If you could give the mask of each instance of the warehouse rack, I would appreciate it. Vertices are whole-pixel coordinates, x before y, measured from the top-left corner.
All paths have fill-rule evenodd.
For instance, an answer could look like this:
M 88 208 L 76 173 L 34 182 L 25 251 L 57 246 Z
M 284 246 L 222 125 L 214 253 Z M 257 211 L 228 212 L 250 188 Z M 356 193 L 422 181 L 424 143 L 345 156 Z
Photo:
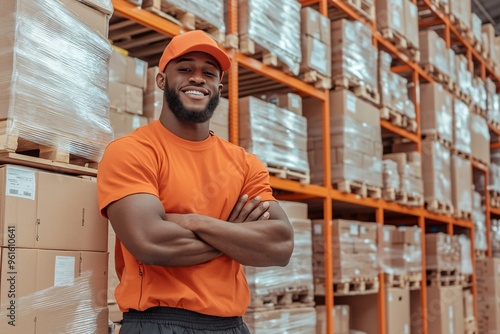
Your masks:
M 386 215 L 396 214 L 421 228 L 422 254 L 425 254 L 425 239 L 426 227 L 437 225 L 448 234 L 452 234 L 457 230 L 466 231 L 471 240 L 473 264 L 475 262 L 473 222 L 430 212 L 423 207 L 409 207 L 379 199 L 361 198 L 353 194 L 342 193 L 332 187 L 330 167 L 330 138 L 329 91 L 318 89 L 248 56 L 239 53 L 237 49 L 229 48 L 228 52 L 233 60 L 232 68 L 227 77 L 227 94 L 229 101 L 230 141 L 238 144 L 238 102 L 241 86 L 239 76 L 242 71 L 249 71 L 289 89 L 300 95 L 312 97 L 322 101 L 324 178 L 324 185 L 311 185 L 270 176 L 272 188 L 285 192 L 278 198 L 289 200 L 317 200 L 322 201 L 325 237 L 325 299 L 328 333 L 333 333 L 332 307 L 334 302 L 332 270 L 332 245 L 330 221 L 334 214 L 334 207 L 342 203 L 359 206 L 374 212 L 375 222 L 380 225 L 385 224 Z M 348 17 L 362 22 L 373 30 L 373 44 L 387 51 L 397 60 L 398 64 L 392 68 L 393 72 L 406 75 L 413 84 L 417 122 L 417 132 L 413 133 L 397 127 L 385 120 L 381 120 L 381 126 L 386 131 L 416 143 L 417 149 L 421 153 L 419 86 L 421 82 L 434 82 L 430 75 L 425 72 L 418 63 L 411 60 L 378 32 L 376 26 L 376 20 L 370 22 L 342 0 L 299 0 L 303 6 L 310 5 L 316 6 L 323 15 L 328 16 L 329 9 L 333 8 L 342 12 Z M 419 28 L 425 28 L 439 25 L 444 27 L 444 37 L 447 47 L 457 44 L 464 48 L 470 71 L 479 73 L 482 80 L 490 76 L 500 90 L 500 77 L 480 54 L 464 39 L 446 16 L 428 0 L 419 0 L 419 7 L 424 6 L 432 12 L 431 18 L 419 21 Z M 116 14 L 168 37 L 182 33 L 184 28 L 152 13 L 142 9 L 124 0 L 112 0 Z M 383 274 L 380 274 L 380 287 L 378 297 L 378 333 L 386 333 L 384 283 Z M 234 37 L 238 35 L 237 0 L 227 0 L 228 11 L 227 34 Z M 485 192 L 487 241 L 488 245 L 487 256 L 491 256 L 490 223 L 490 214 L 500 216 L 500 208 L 490 208 L 489 193 Z M 424 268 L 422 272 L 421 298 L 423 334 L 428 333 L 427 322 L 426 273 Z M 488 185 L 488 168 L 480 163 L 471 159 L 472 169 L 484 173 Z M 472 278 L 472 291 L 475 301 L 477 296 L 475 281 L 475 274 Z M 490 132 L 500 136 L 500 131 L 490 125 Z M 500 142 L 491 144 L 491 148 L 500 148 Z M 422 266 L 425 268 L 425 256 L 422 256 Z M 475 303 L 475 312 L 477 320 L 477 303 Z M 416 5 L 418 0 L 410 0 Z

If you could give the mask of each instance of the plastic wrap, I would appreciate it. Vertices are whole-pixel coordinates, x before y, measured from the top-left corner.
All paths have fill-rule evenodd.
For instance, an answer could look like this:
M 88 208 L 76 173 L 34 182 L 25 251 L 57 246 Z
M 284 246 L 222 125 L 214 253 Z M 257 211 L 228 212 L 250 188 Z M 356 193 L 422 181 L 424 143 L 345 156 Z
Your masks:
M 455 149 L 459 151 L 467 154 L 471 154 L 471 142 L 470 119 L 470 109 L 465 103 L 458 99 L 454 99 L 454 127 L 453 125 L 454 140 L 453 140 Z
M 489 168 L 489 183 L 487 186 L 487 190 L 492 191 L 500 192 L 500 165 L 493 163 L 492 162 Z M 484 178 L 483 181 L 484 183 Z
M 378 55 L 377 50 L 372 43 L 372 32 L 370 28 L 361 22 L 342 19 L 342 20 L 332 22 L 332 77 L 346 77 L 350 79 L 359 80 L 361 84 L 367 85 L 374 89 L 377 87 L 377 59 Z
M 405 102 L 404 111 L 405 109 L 405 114 L 409 119 L 416 120 L 416 108 L 414 102 L 409 99 L 408 98 Z
M 391 160 L 385 159 L 382 161 L 383 171 L 383 187 L 397 190 L 400 189 L 400 176 L 398 172 L 398 167 L 397 163 Z
M 451 187 L 451 177 L 450 152 L 444 145 L 437 141 L 424 140 L 422 143 L 422 173 L 424 184 L 424 197 L 426 201 L 431 201 L 436 200 L 441 203 L 446 204 L 452 204 Z
M 452 201 L 454 208 L 463 212 L 472 213 L 473 209 L 472 188 L 473 184 L 472 177 L 472 166 L 470 160 L 457 155 L 451 155 L 452 195 Z
M 460 246 L 460 267 L 459 272 L 466 275 L 472 275 L 473 273 L 472 256 L 471 244 L 470 240 L 467 236 L 463 235 L 459 235 L 458 239 Z
M 467 58 L 463 55 L 455 55 L 455 64 L 456 76 L 457 80 L 456 82 L 461 92 L 467 96 L 471 96 L 472 92 L 472 73 L 468 69 L 468 62 Z
M 421 243 L 420 238 L 421 230 L 417 227 L 407 227 L 405 226 L 397 228 L 386 224 L 383 229 L 384 246 L 383 253 L 383 261 L 381 261 L 381 266 L 384 273 L 395 275 L 407 275 L 413 273 L 418 273 L 422 271 L 421 252 Z
M 456 19 L 461 23 L 461 26 L 464 26 L 467 30 L 467 31 L 471 29 L 471 15 L 472 11 L 471 6 L 471 0 L 466 1 L 462 0 L 449 0 L 450 8 L 450 13 L 454 15 Z
M 307 156 L 307 122 L 306 118 L 272 104 L 253 97 L 240 99 L 240 109 L 239 135 L 240 145 L 249 152 L 257 155 L 262 162 L 280 167 L 285 167 L 295 171 L 309 173 L 309 166 Z
M 6 324 L 8 319 L 13 322 L 9 326 L 15 326 L 20 330 L 25 332 L 56 333 L 106 333 L 108 328 L 108 310 L 106 306 L 106 280 L 100 282 L 104 289 L 97 291 L 94 286 L 97 278 L 91 271 L 85 271 L 73 280 L 61 281 L 56 285 L 34 292 L 22 297 L 11 299 L 15 304 L 10 302 L 0 305 L 0 316 Z M 23 294 L 20 289 L 18 295 Z
M 253 296 L 266 296 L 273 292 L 295 288 L 302 288 L 306 287 L 309 291 L 313 291 L 312 253 L 311 234 L 311 221 L 308 219 L 290 219 L 294 232 L 294 249 L 288 265 L 284 267 L 253 267 L 245 266 L 244 271 Z
M 405 23 L 404 15 L 403 0 L 376 0 L 376 14 L 377 28 L 382 31 L 385 29 L 389 29 L 394 32 L 404 35 L 404 21 Z
M 335 282 L 342 282 L 358 277 L 369 278 L 378 276 L 378 257 L 377 236 L 379 226 L 375 223 L 364 223 L 356 221 L 344 220 L 331 220 L 332 228 L 332 245 L 333 267 L 333 278 Z M 324 220 L 313 220 L 313 267 L 314 277 L 321 280 L 325 278 L 324 265 Z
M 493 257 L 500 257 L 500 220 L 496 219 L 492 219 L 490 223 L 491 227 L 491 241 Z
M 107 93 L 108 72 L 107 62 L 111 53 L 111 48 L 107 40 L 78 20 L 70 10 L 57 0 L 36 1 L 26 0 L 6 1 L 0 14 L 0 29 L 5 32 L 0 39 L 0 118 L 8 119 L 6 134 L 16 136 L 44 146 L 56 147 L 60 150 L 95 161 L 99 161 L 106 146 L 112 139 L 112 131 L 109 121 L 109 99 Z
M 426 269 L 429 270 L 448 271 L 457 270 L 460 268 L 460 243 L 458 242 L 458 238 L 444 233 L 433 233 L 429 234 L 426 234 L 426 239 L 425 243 L 426 249 Z
M 472 81 L 472 93 L 471 95 L 472 99 L 472 103 L 476 105 L 482 109 L 482 110 L 486 110 L 487 108 L 487 94 L 485 81 L 478 77 L 474 77 Z
M 471 156 L 474 158 L 487 165 L 489 165 L 490 161 L 490 150 L 489 146 L 490 140 L 490 134 L 488 125 L 486 120 L 482 116 L 475 114 L 471 114 Z
M 293 73 L 298 75 L 302 56 L 301 50 L 300 29 L 300 13 L 301 7 L 300 3 L 294 0 L 239 0 L 239 29 L 240 35 L 247 35 L 250 39 L 278 57 L 282 62 L 288 66 Z
M 480 17 L 476 14 L 473 11 L 471 14 L 471 30 L 473 35 L 477 42 L 482 43 L 482 28 L 481 30 L 482 25 L 482 21 Z
M 316 312 L 314 308 L 310 307 L 304 307 L 302 308 L 293 308 L 265 311 L 262 312 L 248 313 L 244 315 L 244 320 L 248 327 L 251 333 L 256 334 L 296 333 L 311 333 L 311 330 L 316 327 Z
M 224 14 L 224 0 L 206 0 L 202 1 L 192 0 L 161 0 L 166 4 L 170 4 L 175 6 L 180 9 L 193 14 L 197 17 L 203 20 L 217 28 L 222 33 L 226 31 L 225 25 Z
M 487 250 L 486 225 L 486 219 L 485 210 L 482 204 L 482 198 L 480 193 L 473 191 L 473 215 L 474 229 L 475 227 L 474 234 L 475 238 L 474 245 L 475 249 L 480 250 Z
M 420 93 L 421 95 L 421 126 L 422 134 L 436 134 L 441 138 L 451 143 L 453 142 L 453 100 L 451 95 L 445 91 L 441 84 L 434 83 L 430 83 L 428 84 L 422 84 Z
M 425 31 L 420 31 L 419 36 L 421 56 L 421 64 L 425 65 L 429 64 L 434 66 L 437 70 L 444 74 L 449 76 L 450 70 L 449 72 L 448 51 L 444 39 L 440 38 L 435 31 L 429 30 L 423 30 Z

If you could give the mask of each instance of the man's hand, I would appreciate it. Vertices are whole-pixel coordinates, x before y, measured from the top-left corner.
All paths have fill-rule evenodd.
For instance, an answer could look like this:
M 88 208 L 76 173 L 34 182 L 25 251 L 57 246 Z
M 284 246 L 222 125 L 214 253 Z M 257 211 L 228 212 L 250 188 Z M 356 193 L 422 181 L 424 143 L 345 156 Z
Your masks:
M 260 196 L 257 196 L 251 200 L 247 202 L 248 198 L 248 194 L 244 194 L 238 201 L 232 211 L 228 219 L 229 222 L 239 223 L 248 221 L 267 220 L 270 216 L 268 211 L 269 207 L 269 202 L 261 202 Z

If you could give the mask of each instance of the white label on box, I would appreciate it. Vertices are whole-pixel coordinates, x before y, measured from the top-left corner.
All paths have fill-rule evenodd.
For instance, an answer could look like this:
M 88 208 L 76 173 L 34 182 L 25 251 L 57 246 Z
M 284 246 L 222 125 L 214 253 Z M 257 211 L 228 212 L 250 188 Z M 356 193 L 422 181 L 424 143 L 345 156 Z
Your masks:
M 360 226 L 360 235 L 362 235 L 366 234 L 367 230 L 367 227 L 365 226 Z
M 390 230 L 384 229 L 383 233 L 384 237 L 384 242 L 388 242 L 390 239 Z
M 11 196 L 24 198 L 34 200 L 35 198 L 35 189 L 36 185 L 35 178 L 35 171 L 14 167 L 8 166 L 6 172 L 6 196 Z
M 69 256 L 56 256 L 54 282 L 54 286 L 72 286 L 74 283 L 74 277 L 75 257 Z
M 353 224 L 350 225 L 350 234 L 353 235 L 358 235 L 358 225 L 357 225 L 353 223 Z
M 132 129 L 136 129 L 140 127 L 140 116 L 138 115 L 134 115 L 132 118 Z
M 360 275 L 360 270 L 359 269 L 355 269 L 354 271 L 355 275 Z
M 405 334 L 409 334 L 410 332 L 409 328 L 409 324 L 405 323 L 407 324 L 404 324 L 404 332 Z
M 500 265 L 499 263 L 497 270 L 498 273 L 500 273 Z
M 355 96 L 348 94 L 347 93 L 346 104 L 346 108 L 348 112 L 356 113 L 356 100 Z
M 319 41 L 313 38 L 313 42 L 311 56 L 311 65 L 315 67 L 323 74 L 327 75 L 327 65 L 326 56 L 327 50 L 326 45 Z
M 300 106 L 301 97 L 297 95 L 291 95 L 291 104 L 293 108 L 298 109 Z
M 322 225 L 318 224 L 315 224 L 314 227 L 314 234 L 322 234 Z
M 391 302 L 393 301 L 393 298 L 392 293 L 389 293 L 388 296 L 388 301 Z

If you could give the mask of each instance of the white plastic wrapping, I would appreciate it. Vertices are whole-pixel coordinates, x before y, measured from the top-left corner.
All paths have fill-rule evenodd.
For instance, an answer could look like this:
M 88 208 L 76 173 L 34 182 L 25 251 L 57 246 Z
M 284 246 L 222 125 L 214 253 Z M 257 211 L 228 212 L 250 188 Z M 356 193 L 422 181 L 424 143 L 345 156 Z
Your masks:
M 485 210 L 482 204 L 482 197 L 479 192 L 473 191 L 473 219 L 475 231 L 474 232 L 475 239 L 474 246 L 475 244 L 475 249 L 480 250 L 487 250 L 486 225 L 486 219 Z
M 12 299 L 16 301 L 15 306 L 14 323 L 18 327 L 23 328 L 18 320 L 35 320 L 36 324 L 31 326 L 36 327 L 37 331 L 48 333 L 102 333 L 107 331 L 108 319 L 108 311 L 107 307 L 98 305 L 106 305 L 106 290 L 98 292 L 103 295 L 95 295 L 95 290 L 92 285 L 95 280 L 94 273 L 90 272 L 82 272 L 80 276 L 71 281 L 62 282 L 57 285 L 29 294 L 23 297 Z M 0 305 L 0 318 L 5 322 L 12 315 L 8 307 L 13 304 L 8 305 L 4 304 Z M 46 319 L 41 319 L 37 323 L 35 316 L 43 317 L 50 316 L 50 320 Z
M 444 271 L 449 270 L 460 270 L 460 244 L 458 240 L 458 236 L 453 236 L 443 233 L 432 233 L 430 234 L 426 234 L 426 239 L 425 243 L 426 247 L 426 270 L 433 270 Z
M 281 309 L 244 314 L 244 321 L 248 326 L 251 333 L 256 334 L 266 334 L 287 333 L 291 334 L 296 333 L 311 333 L 316 326 L 316 312 L 314 308 L 310 307 L 305 307 L 301 308 L 295 308 Z
M 467 154 L 471 154 L 471 141 L 470 118 L 470 109 L 465 103 L 458 99 L 454 99 L 454 124 L 453 128 L 454 136 L 454 145 L 455 149 L 459 151 Z
M 377 59 L 378 55 L 377 50 L 372 43 L 372 32 L 370 28 L 361 22 L 342 19 L 342 20 L 332 22 L 332 78 L 345 77 L 356 80 L 359 80 L 361 84 L 368 85 L 374 89 L 377 87 Z
M 104 13 L 111 15 L 111 13 L 112 15 L 114 10 L 113 5 L 111 0 L 77 0 L 89 6 L 97 9 Z
M 171 4 L 182 10 L 186 11 L 193 14 L 203 20 L 217 28 L 222 33 L 226 31 L 225 25 L 224 14 L 224 0 L 206 0 L 202 1 L 192 0 L 162 0 L 167 4 Z
M 288 265 L 284 267 L 255 267 L 245 266 L 244 269 L 247 280 L 251 290 L 252 296 L 265 296 L 270 293 L 282 290 L 284 291 L 288 289 L 296 287 L 305 288 L 309 291 L 313 291 L 312 253 L 311 222 L 309 219 L 290 219 L 294 232 L 294 249 Z
M 489 145 L 490 141 L 490 135 L 489 128 L 487 122 L 485 118 L 479 115 L 475 114 L 471 114 L 471 156 L 474 158 L 487 165 L 489 165 L 490 161 L 490 149 Z
M 489 168 L 489 183 L 487 186 L 487 190 L 492 191 L 500 192 L 500 165 L 497 164 L 492 162 Z M 484 182 L 484 177 L 483 180 Z
M 457 80 L 456 82 L 461 92 L 467 96 L 471 96 L 472 92 L 472 73 L 468 69 L 468 62 L 467 58 L 463 55 L 456 55 L 455 64 L 456 76 Z
M 483 110 L 487 110 L 487 96 L 486 85 L 484 80 L 478 77 L 474 77 L 472 83 L 472 91 L 471 95 L 473 104 L 476 105 Z
M 294 171 L 309 173 L 309 165 L 307 157 L 307 129 L 306 118 L 272 104 L 253 97 L 240 99 L 239 144 L 249 152 L 256 154 L 260 160 L 268 164 L 277 167 L 285 167 Z
M 491 241 L 493 257 L 500 257 L 500 220 L 496 219 L 492 219 L 490 223 L 491 229 L 491 234 L 490 232 L 491 237 Z
M 452 182 L 452 201 L 455 208 L 463 212 L 472 213 L 473 211 L 472 186 L 473 188 L 472 172 L 473 172 L 470 160 L 458 155 L 451 155 Z
M 422 134 L 436 134 L 441 138 L 451 143 L 453 142 L 453 99 L 450 93 L 446 92 L 441 84 L 435 83 L 429 83 L 420 85 L 421 103 L 421 124 Z
M 425 31 L 420 31 L 419 36 L 421 56 L 421 64 L 425 65 L 429 64 L 434 66 L 441 73 L 449 76 L 450 71 L 448 59 L 448 51 L 446 47 L 446 43 L 444 39 L 440 38 L 436 32 L 432 30 L 423 30 Z
M 451 191 L 451 169 L 450 152 L 444 145 L 437 141 L 432 141 L 424 140 L 422 143 L 422 163 L 423 169 L 422 174 L 424 182 L 424 196 L 426 201 L 431 201 L 436 200 L 445 204 L 451 204 L 452 200 Z
M 383 168 L 383 184 L 384 188 L 388 188 L 398 190 L 396 189 L 400 189 L 400 176 L 398 172 L 398 166 L 396 162 L 388 159 L 384 159 L 382 162 Z
M 4 32 L 0 37 L 0 118 L 8 119 L 6 133 L 46 146 L 56 147 L 69 153 L 95 161 L 99 161 L 106 146 L 112 138 L 112 131 L 109 121 L 109 99 L 107 93 L 108 70 L 107 64 L 111 51 L 108 41 L 81 22 L 59 0 L 32 1 L 28 0 L 5 1 L 0 14 L 0 30 Z
M 459 235 L 458 240 L 460 244 L 460 267 L 459 272 L 466 275 L 472 275 L 473 273 L 472 256 L 471 243 L 469 238 L 465 235 Z
M 283 63 L 287 65 L 294 74 L 298 75 L 302 55 L 301 51 L 300 32 L 300 14 L 301 6 L 299 2 L 295 0 L 239 0 L 239 29 L 240 35 L 247 35 L 253 41 L 278 57 Z
M 412 227 L 402 226 L 397 228 L 394 226 L 388 225 L 384 225 L 383 230 L 383 255 L 380 262 L 383 272 L 392 275 L 406 275 L 414 273 L 419 273 L 422 271 L 421 252 L 421 243 L 420 236 L 421 232 L 420 228 L 413 226 Z
M 416 108 L 414 102 L 409 99 L 408 98 L 405 102 L 404 111 L 405 109 L 405 115 L 410 119 L 415 120 L 416 118 Z
M 332 236 L 333 278 L 335 282 L 345 282 L 357 277 L 370 278 L 376 277 L 379 271 L 377 237 L 379 225 L 375 223 L 364 223 L 356 221 L 346 220 L 331 220 L 332 228 Z M 314 277 L 321 280 L 325 278 L 324 265 L 324 220 L 313 220 L 313 267 Z
M 477 42 L 482 43 L 482 31 L 481 27 L 482 25 L 482 21 L 480 17 L 476 14 L 473 11 L 471 14 L 471 30 L 473 35 Z

